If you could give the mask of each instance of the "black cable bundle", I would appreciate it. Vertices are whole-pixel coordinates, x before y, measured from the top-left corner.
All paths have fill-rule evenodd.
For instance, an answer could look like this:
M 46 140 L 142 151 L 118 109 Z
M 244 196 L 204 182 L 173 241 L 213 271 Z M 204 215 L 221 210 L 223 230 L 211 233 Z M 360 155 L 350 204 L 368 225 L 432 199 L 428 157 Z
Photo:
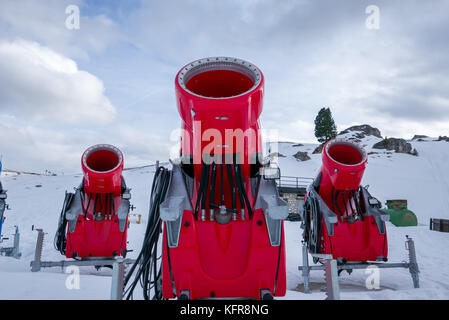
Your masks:
M 334 188 L 332 188 L 332 211 L 336 212 L 335 207 L 342 218 L 342 219 L 355 216 L 362 217 L 362 211 L 359 204 L 359 199 L 356 191 L 354 190 L 344 191 L 346 190 L 336 190 L 334 196 Z M 341 193 L 341 199 L 344 206 L 343 211 L 340 207 L 338 203 L 338 198 Z M 347 199 L 349 204 L 347 206 L 346 202 L 345 193 L 347 193 Z M 354 202 L 354 207 L 353 205 Z
M 156 171 L 153 182 L 150 201 L 150 208 L 145 236 L 141 251 L 135 262 L 127 274 L 125 280 L 125 288 L 135 272 L 135 276 L 133 280 L 125 291 L 125 296 L 127 300 L 132 299 L 134 290 L 139 281 L 143 289 L 143 295 L 146 300 L 150 300 L 150 290 L 154 288 L 154 293 L 153 300 L 160 300 L 163 298 L 161 289 L 162 271 L 162 265 L 157 269 L 157 263 L 160 258 L 158 254 L 158 245 L 160 238 L 160 234 L 162 230 L 162 225 L 160 217 L 160 205 L 165 199 L 170 180 L 171 171 L 163 167 L 159 167 Z
M 74 197 L 74 193 L 67 193 L 66 191 L 63 207 L 60 216 L 57 229 L 54 240 L 54 245 L 55 249 L 59 251 L 62 255 L 66 255 L 66 234 L 67 220 L 65 216 L 65 214 L 67 210 L 70 206 L 72 202 Z

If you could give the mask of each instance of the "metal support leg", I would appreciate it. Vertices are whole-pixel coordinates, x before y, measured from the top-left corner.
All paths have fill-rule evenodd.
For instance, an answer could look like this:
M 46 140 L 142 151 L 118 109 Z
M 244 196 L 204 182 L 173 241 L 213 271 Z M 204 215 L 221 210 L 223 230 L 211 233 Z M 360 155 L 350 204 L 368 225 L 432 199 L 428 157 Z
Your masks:
M 309 272 L 310 274 L 308 259 L 308 250 L 307 245 L 304 241 L 302 244 L 303 265 L 302 269 L 302 273 L 304 285 L 304 293 L 308 294 L 312 293 L 311 292 L 309 284 Z
M 337 264 L 336 260 L 332 259 L 326 259 L 325 262 L 324 267 L 326 284 L 326 288 L 327 300 L 340 300 L 340 294 L 338 278 L 338 271 Z
M 16 227 L 15 225 L 14 243 L 13 247 L 0 247 L 0 255 L 3 255 L 7 257 L 12 257 L 20 260 L 21 254 L 19 251 L 20 236 L 17 225 Z M 3 240 L 7 240 L 10 238 L 2 238 L 0 241 Z
M 407 236 L 406 237 L 406 249 L 408 250 L 409 254 L 409 269 L 413 282 L 414 288 L 419 288 L 419 270 L 417 260 L 414 243 L 413 239 Z
M 113 267 L 112 277 L 111 290 L 111 300 L 123 300 L 124 286 L 125 268 L 125 264 L 121 261 L 116 261 L 118 262 L 114 262 Z
M 15 226 L 14 243 L 13 251 L 12 252 L 12 256 L 17 259 L 20 259 L 21 255 L 19 247 L 20 241 L 20 235 L 18 226 Z
M 32 272 L 36 272 L 40 271 L 41 267 L 41 260 L 43 248 L 44 237 L 45 233 L 42 229 L 36 229 L 37 232 L 38 230 L 38 235 L 36 243 L 35 254 L 34 261 L 32 261 L 31 266 L 31 270 Z

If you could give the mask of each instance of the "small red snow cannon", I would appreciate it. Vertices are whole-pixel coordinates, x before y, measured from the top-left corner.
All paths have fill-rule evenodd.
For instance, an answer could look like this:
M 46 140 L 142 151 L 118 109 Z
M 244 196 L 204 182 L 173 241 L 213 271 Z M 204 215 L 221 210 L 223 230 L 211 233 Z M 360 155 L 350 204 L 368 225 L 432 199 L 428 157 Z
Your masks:
M 101 144 L 87 148 L 82 157 L 83 179 L 81 185 L 72 193 L 66 193 L 64 202 L 55 239 L 55 248 L 69 258 L 108 257 L 126 256 L 127 250 L 127 235 L 128 215 L 130 208 L 130 191 L 127 187 L 122 176 L 123 165 L 123 154 L 119 149 L 111 145 Z
M 388 248 L 385 221 L 389 220 L 387 214 L 380 210 L 381 206 L 380 202 L 369 193 L 366 187 L 360 185 L 367 162 L 367 154 L 361 146 L 349 140 L 343 139 L 335 139 L 330 141 L 324 146 L 322 154 L 322 166 L 318 175 L 309 188 L 305 199 L 304 214 L 304 240 L 307 244 L 309 252 L 313 253 L 330 254 L 341 264 L 352 262 L 381 261 L 387 261 Z M 314 258 L 315 263 L 319 260 Z
M 283 220 L 288 216 L 288 204 L 279 197 L 274 179 L 279 176 L 279 168 L 270 168 L 269 163 L 263 164 L 260 129 L 258 120 L 262 110 L 264 79 L 260 70 L 251 63 L 239 59 L 224 57 L 214 57 L 195 61 L 182 68 L 176 76 L 175 83 L 177 104 L 182 120 L 181 144 L 179 161 L 172 161 L 172 171 L 160 167 L 157 171 L 153 185 L 152 204 L 149 221 L 159 221 L 148 229 L 140 259 L 130 271 L 132 272 L 141 265 L 148 265 L 148 269 L 139 268 L 133 286 L 141 279 L 144 284 L 144 296 L 149 297 L 153 286 L 156 298 L 200 299 L 207 298 L 236 298 L 271 299 L 275 296 L 284 296 L 286 291 L 286 274 Z M 155 262 L 157 243 L 156 237 L 163 225 L 162 286 L 158 286 L 160 278 L 157 274 L 150 280 L 149 270 L 157 270 Z M 160 212 L 160 220 L 155 219 Z M 148 263 L 152 258 L 153 264 Z

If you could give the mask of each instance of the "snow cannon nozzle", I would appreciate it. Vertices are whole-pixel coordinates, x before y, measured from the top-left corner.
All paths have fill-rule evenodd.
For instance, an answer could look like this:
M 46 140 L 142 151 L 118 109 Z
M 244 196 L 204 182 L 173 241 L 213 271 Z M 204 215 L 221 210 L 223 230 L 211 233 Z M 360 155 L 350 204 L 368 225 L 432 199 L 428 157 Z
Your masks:
M 84 187 L 87 192 L 96 194 L 99 193 L 109 193 L 120 194 L 122 185 L 122 173 L 124 164 L 122 152 L 117 148 L 111 145 L 105 144 L 98 144 L 87 149 L 82 156 L 82 167 L 84 175 Z
M 323 174 L 327 174 L 330 179 L 332 186 L 337 190 L 356 190 L 359 188 L 367 162 L 367 154 L 363 147 L 353 141 L 346 139 L 333 139 L 325 145 L 322 158 L 323 164 Z
M 182 127 L 181 152 L 182 158 L 189 159 L 193 158 L 194 165 L 202 165 L 202 155 L 227 155 L 240 154 L 242 163 L 249 163 L 254 154 L 261 151 L 261 143 L 258 120 L 262 111 L 264 86 L 264 78 L 262 72 L 252 63 L 241 59 L 228 57 L 211 57 L 194 61 L 183 67 L 178 73 L 175 79 L 175 83 L 178 111 L 183 121 Z M 208 143 L 213 135 L 213 143 Z M 234 142 L 232 134 L 234 134 L 236 143 Z

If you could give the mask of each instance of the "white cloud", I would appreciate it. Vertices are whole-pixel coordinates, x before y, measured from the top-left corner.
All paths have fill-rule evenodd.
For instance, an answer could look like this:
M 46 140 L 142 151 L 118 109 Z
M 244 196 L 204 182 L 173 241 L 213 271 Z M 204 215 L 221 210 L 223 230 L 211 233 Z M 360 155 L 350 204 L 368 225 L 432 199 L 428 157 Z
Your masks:
M 88 15 L 90 8 L 97 4 L 81 0 L 47 0 L 43 1 L 33 0 L 2 0 L 0 3 L 0 38 L 9 38 L 13 34 L 14 38 L 19 37 L 32 40 L 52 48 L 71 58 L 82 59 L 85 61 L 89 60 L 92 53 L 101 53 L 105 51 L 108 46 L 115 44 L 124 39 L 116 23 L 104 14 L 92 15 Z M 66 7 L 70 5 L 75 5 L 79 7 L 80 11 L 80 29 L 76 30 L 71 30 L 66 27 L 65 21 L 68 16 L 66 12 Z
M 5 168 L 29 171 L 44 171 L 46 168 L 52 171 L 57 170 L 68 170 L 72 172 L 74 168 L 79 167 L 80 157 L 76 152 L 79 148 L 64 132 L 60 132 L 43 127 L 37 127 L 22 121 L 13 116 L 0 115 L 0 135 L 1 147 L 0 152 L 3 157 L 3 164 Z
M 18 40 L 13 42 L 5 41 L 0 42 L 0 84 L 0 111 L 4 113 L 22 116 L 29 119 L 41 121 L 56 121 L 61 123 L 80 124 L 95 124 L 100 125 L 109 123 L 115 119 L 116 110 L 104 93 L 104 87 L 102 81 L 95 76 L 85 71 L 79 70 L 76 62 L 40 44 L 23 40 Z

